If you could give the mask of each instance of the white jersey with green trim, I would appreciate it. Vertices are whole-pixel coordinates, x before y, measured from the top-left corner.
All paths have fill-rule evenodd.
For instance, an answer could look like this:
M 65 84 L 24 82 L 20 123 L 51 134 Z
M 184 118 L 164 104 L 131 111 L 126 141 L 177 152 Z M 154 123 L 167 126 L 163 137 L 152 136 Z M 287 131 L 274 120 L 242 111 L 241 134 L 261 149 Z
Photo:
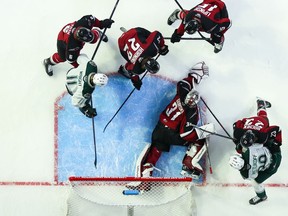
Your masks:
M 247 156 L 249 161 L 245 161 L 250 164 L 251 167 L 250 168 L 248 171 L 248 179 L 253 179 L 257 178 L 258 174 L 259 171 L 263 171 L 267 169 L 268 169 L 271 164 L 272 156 L 269 150 L 261 144 L 255 143 L 247 149 L 247 151 L 243 154 L 250 154 L 243 157 L 247 158 Z

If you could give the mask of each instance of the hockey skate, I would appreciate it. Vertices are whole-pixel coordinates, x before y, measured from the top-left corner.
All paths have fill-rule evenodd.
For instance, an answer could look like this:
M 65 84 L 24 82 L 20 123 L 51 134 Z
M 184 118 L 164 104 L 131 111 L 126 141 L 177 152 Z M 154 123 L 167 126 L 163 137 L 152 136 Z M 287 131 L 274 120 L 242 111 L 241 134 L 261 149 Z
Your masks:
M 266 200 L 267 200 L 267 196 L 265 196 L 262 198 L 261 198 L 257 196 L 254 197 L 249 200 L 249 204 L 254 205 L 255 205 Z
M 257 105 L 258 109 L 265 108 L 263 109 L 270 108 L 272 107 L 270 106 L 272 106 L 270 102 L 262 99 L 261 98 L 257 98 Z
M 198 180 L 200 178 L 201 174 L 201 172 L 195 169 L 192 169 L 192 170 L 187 167 L 188 166 L 183 165 L 180 174 L 185 177 L 191 177 L 193 179 Z
M 218 53 L 222 50 L 224 43 L 225 42 L 222 42 L 218 44 L 216 42 L 214 45 L 214 53 Z
M 52 68 L 53 64 L 51 62 L 50 58 L 46 58 L 48 59 L 44 59 L 43 64 L 45 68 L 45 70 L 48 76 L 53 76 L 53 69 Z
M 167 21 L 168 26 L 169 25 L 171 25 L 178 19 L 177 14 L 181 11 L 178 9 L 176 9 L 169 17 Z

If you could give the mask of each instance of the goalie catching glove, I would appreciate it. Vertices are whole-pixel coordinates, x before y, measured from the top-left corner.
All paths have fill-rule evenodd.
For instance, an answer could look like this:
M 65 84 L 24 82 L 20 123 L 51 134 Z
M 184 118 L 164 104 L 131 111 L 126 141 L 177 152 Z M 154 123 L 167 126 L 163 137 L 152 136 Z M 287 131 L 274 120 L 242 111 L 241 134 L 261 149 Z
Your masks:
M 207 78 L 209 75 L 209 68 L 204 61 L 200 62 L 199 62 L 193 66 L 192 67 L 189 71 L 189 76 L 190 76 L 194 77 L 197 84 L 199 84 L 204 77 L 204 79 Z

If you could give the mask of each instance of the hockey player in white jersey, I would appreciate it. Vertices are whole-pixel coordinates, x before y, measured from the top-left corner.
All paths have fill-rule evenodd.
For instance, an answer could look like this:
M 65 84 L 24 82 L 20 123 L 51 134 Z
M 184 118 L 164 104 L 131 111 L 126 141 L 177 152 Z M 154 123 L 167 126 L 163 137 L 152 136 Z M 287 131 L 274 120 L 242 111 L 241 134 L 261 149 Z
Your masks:
M 66 87 L 68 92 L 72 97 L 72 104 L 77 107 L 78 107 L 81 112 L 87 117 L 92 118 L 97 115 L 96 109 L 90 106 L 92 94 L 96 86 L 104 86 L 108 83 L 108 78 L 105 74 L 97 72 L 97 66 L 94 61 L 90 60 L 85 54 L 81 54 L 77 59 L 77 63 L 79 64 L 79 67 L 70 69 L 66 75 Z
M 250 180 L 253 186 L 257 196 L 250 199 L 249 202 L 252 206 L 268 199 L 267 197 L 263 182 L 276 173 L 280 164 L 282 159 L 280 146 L 282 145 L 282 134 L 279 126 L 270 126 L 267 115 L 266 108 L 271 107 L 271 103 L 258 98 L 257 103 L 258 108 L 257 111 L 257 116 L 246 118 L 239 120 L 233 125 L 236 148 L 238 153 L 230 157 L 229 164 L 234 168 L 240 171 L 241 176 L 245 179 Z

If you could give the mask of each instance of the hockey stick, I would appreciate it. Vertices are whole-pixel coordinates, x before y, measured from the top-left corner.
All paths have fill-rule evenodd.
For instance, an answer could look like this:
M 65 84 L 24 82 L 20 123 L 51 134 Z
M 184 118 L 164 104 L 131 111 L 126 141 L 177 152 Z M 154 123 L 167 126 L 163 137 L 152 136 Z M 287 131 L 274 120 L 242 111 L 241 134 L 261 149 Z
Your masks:
M 92 117 L 92 123 L 93 135 L 94 151 L 95 158 L 94 159 L 94 165 L 97 170 L 97 157 L 96 140 L 96 135 L 95 130 L 94 117 Z M 108 27 L 104 28 L 103 34 L 101 35 L 100 40 L 97 45 L 97 46 L 92 56 L 91 60 L 93 60 L 99 48 L 103 38 L 105 35 L 105 33 L 107 29 L 107 28 Z M 109 18 L 111 20 L 114 13 L 120 0 L 117 0 L 111 14 Z M 91 96 L 91 107 L 93 107 L 93 99 Z
M 108 126 L 119 112 L 124 105 L 133 93 L 134 92 L 136 88 L 134 87 L 133 89 L 124 101 L 116 112 L 113 116 L 108 122 L 105 126 L 103 130 L 103 134 Z M 143 76 L 142 76 L 140 80 L 142 81 L 148 72 L 147 69 L 146 71 Z M 157 60 L 160 55 L 158 54 L 156 58 L 154 59 Z
M 224 138 L 232 140 L 236 140 L 230 136 L 227 136 L 213 132 L 212 132 L 208 130 L 206 130 L 196 125 L 192 124 L 191 123 L 192 126 L 204 132 L 209 133 L 209 134 L 218 136 Z
M 207 151 L 208 164 L 209 166 L 210 174 L 213 174 L 212 166 L 209 152 L 208 147 L 208 143 L 207 143 L 209 139 L 210 138 L 206 138 L 204 144 L 205 142 L 205 144 Z
M 201 96 L 201 100 L 213 116 L 218 123 L 222 128 L 224 130 L 228 137 L 224 137 L 222 134 L 222 137 L 227 138 L 232 140 L 236 140 L 233 138 L 232 137 L 224 127 L 218 119 L 214 114 L 207 104 L 202 98 Z
M 204 40 L 208 42 L 209 43 L 214 46 L 214 43 L 212 42 L 210 38 L 207 38 L 204 36 L 198 31 L 197 31 L 200 36 L 201 36 L 202 40 Z M 184 13 L 187 15 L 187 14 L 181 5 L 177 0 L 174 0 L 175 2 L 178 6 L 183 12 Z
M 94 149 L 94 157 L 95 155 L 94 161 L 94 165 L 97 170 L 97 155 L 96 142 L 95 127 L 94 121 L 94 117 L 92 117 L 92 121 L 93 135 Z M 93 103 L 92 98 L 91 96 L 91 107 L 93 107 Z
M 179 40 L 206 40 L 206 38 L 182 38 Z M 170 37 L 164 37 L 165 40 L 169 40 L 172 38 Z
M 92 60 L 93 60 L 99 48 L 103 38 L 105 35 L 105 33 L 107 29 L 107 28 L 108 27 L 104 28 L 104 30 L 102 34 L 95 50 L 92 56 Z M 114 13 L 120 0 L 117 0 L 111 14 L 109 18 L 111 20 Z

